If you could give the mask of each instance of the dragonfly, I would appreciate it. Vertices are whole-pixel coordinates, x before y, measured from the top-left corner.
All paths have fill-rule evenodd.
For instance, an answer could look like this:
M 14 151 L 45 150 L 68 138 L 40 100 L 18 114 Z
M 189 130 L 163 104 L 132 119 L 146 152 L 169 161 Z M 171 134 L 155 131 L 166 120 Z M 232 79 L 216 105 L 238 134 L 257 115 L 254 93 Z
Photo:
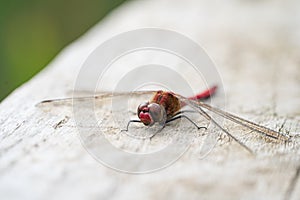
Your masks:
M 251 153 L 254 153 L 251 149 L 234 136 L 222 126 L 212 117 L 205 110 L 211 111 L 217 115 L 249 129 L 257 132 L 269 138 L 281 141 L 288 141 L 290 137 L 264 126 L 258 124 L 212 106 L 210 104 L 204 103 L 204 100 L 208 99 L 216 93 L 217 86 L 214 86 L 192 97 L 185 97 L 176 93 L 161 90 L 155 91 L 138 91 L 113 94 L 102 94 L 98 96 L 88 97 L 77 97 L 77 99 L 83 99 L 91 98 L 98 99 L 116 96 L 148 94 L 153 94 L 153 96 L 150 100 L 140 104 L 137 109 L 137 115 L 139 119 L 132 119 L 128 121 L 126 128 L 120 131 L 128 131 L 130 124 L 135 123 L 141 123 L 149 127 L 153 126 L 154 124 L 158 124 L 162 126 L 162 130 L 165 126 L 167 124 L 176 120 L 184 118 L 190 122 L 198 129 L 208 129 L 205 127 L 199 126 L 184 113 L 192 111 L 190 110 L 183 110 L 184 106 L 189 106 L 196 112 L 200 113 L 205 119 L 209 121 L 235 141 Z M 40 105 L 68 100 L 72 100 L 74 98 L 68 98 L 64 99 L 60 99 L 46 100 L 39 103 Z M 154 137 L 156 133 L 150 137 L 150 138 Z
M 178 119 L 185 118 L 189 121 L 196 127 L 199 129 L 203 128 L 204 129 L 208 129 L 205 127 L 200 127 L 187 116 L 183 114 L 186 112 L 190 112 L 190 110 L 182 110 L 183 107 L 187 105 L 181 97 L 172 92 L 164 91 L 160 90 L 155 92 L 151 100 L 142 103 L 138 106 L 137 111 L 138 120 L 133 119 L 128 122 L 126 128 L 121 131 L 128 131 L 129 125 L 132 123 L 142 123 L 146 126 L 151 126 L 155 124 L 155 123 L 159 123 L 163 128 L 166 124 Z M 209 98 L 214 95 L 217 88 L 217 85 L 207 90 L 194 96 L 189 98 L 189 100 L 205 100 Z M 154 135 L 150 136 L 153 137 Z

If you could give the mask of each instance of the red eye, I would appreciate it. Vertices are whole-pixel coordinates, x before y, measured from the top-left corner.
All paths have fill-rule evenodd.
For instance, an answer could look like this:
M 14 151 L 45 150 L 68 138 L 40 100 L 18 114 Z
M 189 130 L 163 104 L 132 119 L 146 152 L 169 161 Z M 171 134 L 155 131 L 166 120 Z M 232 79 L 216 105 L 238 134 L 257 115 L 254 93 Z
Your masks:
M 144 124 L 144 125 L 148 125 L 153 124 L 153 121 L 149 113 L 149 107 L 148 109 L 149 102 L 145 102 L 140 104 L 137 110 L 137 114 L 139 118 Z
M 152 126 L 155 122 L 163 123 L 164 124 L 166 120 L 166 114 L 165 110 L 161 105 L 154 103 L 153 103 L 146 102 L 139 105 L 137 112 L 139 118 L 144 124 L 148 126 Z
M 164 107 L 163 107 L 160 105 L 155 103 L 151 103 L 151 105 L 150 103 L 148 107 L 149 109 L 149 113 L 151 117 L 154 122 L 165 123 L 166 119 L 166 113 Z
M 138 107 L 137 112 L 138 117 L 140 113 L 143 112 L 149 112 L 149 107 L 148 109 L 149 102 L 143 102 L 145 103 L 141 103 Z

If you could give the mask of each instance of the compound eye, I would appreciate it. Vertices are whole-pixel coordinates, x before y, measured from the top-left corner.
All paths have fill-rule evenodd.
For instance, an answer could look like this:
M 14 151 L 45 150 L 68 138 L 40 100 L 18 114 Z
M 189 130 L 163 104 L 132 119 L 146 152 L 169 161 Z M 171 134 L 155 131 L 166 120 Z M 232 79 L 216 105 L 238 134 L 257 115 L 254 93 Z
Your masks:
M 148 104 L 149 106 L 149 102 L 145 102 L 141 103 L 138 107 L 137 112 L 138 117 L 140 113 L 141 112 L 148 112 L 149 111 Z
M 150 115 L 152 118 L 154 122 L 165 122 L 166 118 L 165 110 L 161 105 L 154 103 L 152 103 L 148 105 Z

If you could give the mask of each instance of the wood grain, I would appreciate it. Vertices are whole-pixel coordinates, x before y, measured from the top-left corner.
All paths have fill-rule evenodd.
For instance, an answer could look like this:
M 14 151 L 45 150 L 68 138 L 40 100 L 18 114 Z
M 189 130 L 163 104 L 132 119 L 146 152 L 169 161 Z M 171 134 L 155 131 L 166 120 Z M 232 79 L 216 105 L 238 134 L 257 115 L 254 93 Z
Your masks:
M 160 0 L 131 1 L 118 8 L 83 36 L 67 47 L 51 62 L 47 68 L 16 90 L 0 104 L 0 196 L 6 199 L 191 199 L 300 199 L 300 182 L 299 178 L 300 160 L 300 106 L 299 102 L 300 94 L 300 56 L 300 20 L 299 3 L 295 1 L 231 1 L 221 2 L 190 0 L 186 1 Z M 83 148 L 79 139 L 73 114 L 71 102 L 48 107 L 35 106 L 42 100 L 69 97 L 72 91 L 81 66 L 87 57 L 98 45 L 117 34 L 134 29 L 153 26 L 158 28 L 174 30 L 189 37 L 201 45 L 214 61 L 222 77 L 226 95 L 226 110 L 280 132 L 287 134 L 292 138 L 289 142 L 279 142 L 267 139 L 254 132 L 231 123 L 227 123 L 223 126 L 241 140 L 255 152 L 255 156 L 251 155 L 238 144 L 224 134 L 219 136 L 217 145 L 207 157 L 200 157 L 202 143 L 206 135 L 215 131 L 212 127 L 208 132 L 196 132 L 186 121 L 181 122 L 188 127 L 182 131 L 174 124 L 166 128 L 166 136 L 156 136 L 151 144 L 159 146 L 165 144 L 169 135 L 179 130 L 179 133 L 190 131 L 196 136 L 188 151 L 174 163 L 168 167 L 152 173 L 140 175 L 124 174 L 100 164 Z M 129 138 L 115 137 L 112 129 L 108 127 L 104 134 L 118 146 L 123 141 L 122 145 L 131 149 L 137 149 L 150 143 L 137 144 Z M 107 81 L 106 90 L 112 89 L 111 83 Z M 97 145 L 92 138 L 96 136 L 91 135 L 91 145 Z M 122 63 L 125 69 L 128 64 L 125 59 Z M 155 62 L 160 62 L 160 58 L 153 58 Z M 182 63 L 173 63 L 176 68 Z M 109 104 L 101 103 L 103 108 Z M 85 124 L 87 128 L 94 124 Z

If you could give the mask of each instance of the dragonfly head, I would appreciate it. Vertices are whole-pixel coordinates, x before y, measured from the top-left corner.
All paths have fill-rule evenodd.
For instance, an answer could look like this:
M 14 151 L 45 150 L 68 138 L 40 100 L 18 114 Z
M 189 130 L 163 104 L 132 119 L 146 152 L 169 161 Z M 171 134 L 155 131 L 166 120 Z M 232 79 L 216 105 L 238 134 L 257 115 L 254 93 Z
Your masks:
M 162 124 L 165 123 L 166 119 L 166 113 L 164 107 L 156 103 L 154 103 L 144 102 L 139 105 L 137 112 L 139 118 L 142 122 L 143 124 L 147 126 L 151 126 L 156 122 L 158 122 Z

